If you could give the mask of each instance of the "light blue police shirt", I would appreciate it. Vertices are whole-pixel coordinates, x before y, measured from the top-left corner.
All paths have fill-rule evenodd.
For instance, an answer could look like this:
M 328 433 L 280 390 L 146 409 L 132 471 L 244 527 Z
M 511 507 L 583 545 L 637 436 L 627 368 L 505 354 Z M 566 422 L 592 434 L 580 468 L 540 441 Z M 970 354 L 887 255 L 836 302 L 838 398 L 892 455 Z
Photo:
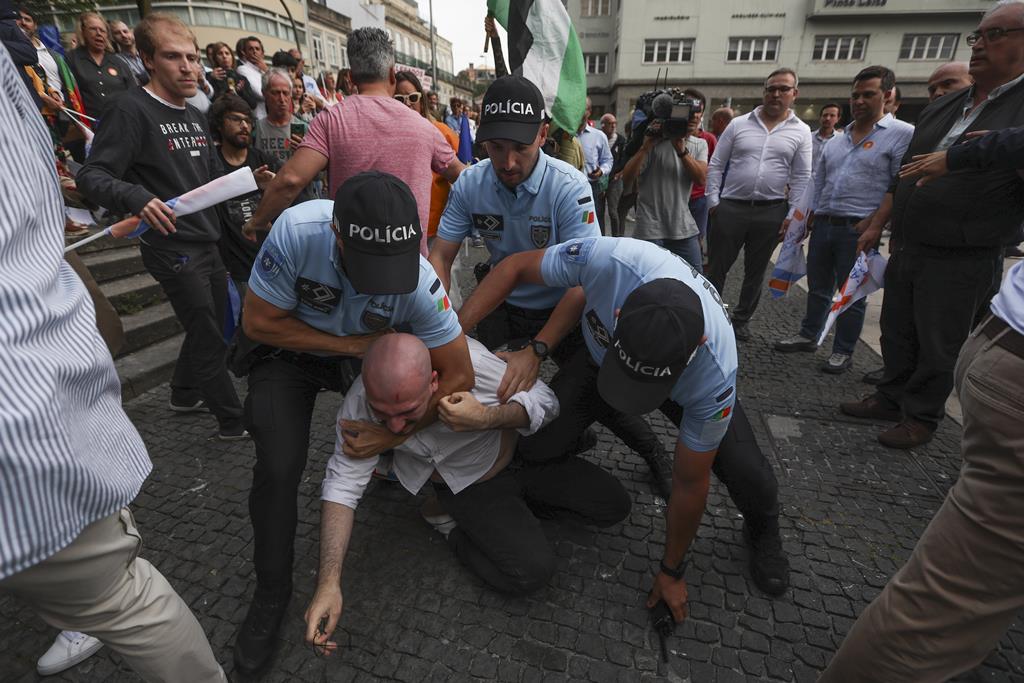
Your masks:
M 277 220 L 257 256 L 249 281 L 249 288 L 253 293 L 274 306 L 292 312 L 296 318 L 321 331 L 338 336 L 372 333 L 389 327 L 412 333 L 421 339 L 428 348 L 440 347 L 459 337 L 461 328 L 444 288 L 429 262 L 420 255 L 419 262 L 419 281 L 416 291 L 400 295 L 368 295 L 357 292 L 344 274 L 339 259 L 338 248 L 332 228 L 333 202 L 328 200 L 313 200 L 287 209 Z
M 991 311 L 1019 333 L 1024 335 L 1024 262 L 1019 262 L 1010 268 L 998 292 L 991 302 Z
M 630 293 L 641 285 L 656 279 L 669 278 L 679 280 L 694 290 L 700 298 L 705 322 L 706 341 L 700 346 L 671 391 L 670 398 L 685 409 L 679 429 L 679 439 L 686 446 L 698 452 L 716 449 L 727 429 L 735 399 L 735 383 L 737 371 L 737 354 L 734 334 L 720 297 L 710 282 L 679 257 L 651 243 L 630 238 L 597 237 L 572 240 L 546 250 L 540 270 L 544 281 L 552 286 L 569 287 L 582 285 L 586 298 L 582 326 L 587 346 L 595 363 L 601 364 L 612 337 L 618 312 Z
M 574 238 L 600 236 L 590 184 L 584 175 L 568 164 L 540 152 L 536 166 L 530 176 L 513 191 L 507 188 L 496 175 L 489 160 L 484 160 L 464 170 L 454 185 L 439 224 L 437 237 L 459 244 L 468 236 L 474 226 L 478 229 L 490 254 L 489 263 L 496 264 L 510 254 L 543 248 Z M 564 289 L 531 284 L 521 284 L 506 298 L 509 304 L 525 309 L 540 310 L 554 308 L 564 294 Z

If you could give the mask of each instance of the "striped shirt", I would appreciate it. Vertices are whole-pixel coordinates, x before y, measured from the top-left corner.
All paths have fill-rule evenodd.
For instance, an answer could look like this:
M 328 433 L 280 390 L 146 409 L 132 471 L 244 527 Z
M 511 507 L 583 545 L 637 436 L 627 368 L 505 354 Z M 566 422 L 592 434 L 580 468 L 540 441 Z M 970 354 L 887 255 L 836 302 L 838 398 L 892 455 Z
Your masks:
M 0 207 L 0 467 L 0 580 L 42 561 L 70 544 L 86 526 L 117 511 L 135 497 L 152 466 L 141 438 L 122 409 L 119 383 L 108 351 L 97 330 L 94 309 L 84 286 L 62 257 L 64 213 L 49 134 L 5 48 L 0 48 Z

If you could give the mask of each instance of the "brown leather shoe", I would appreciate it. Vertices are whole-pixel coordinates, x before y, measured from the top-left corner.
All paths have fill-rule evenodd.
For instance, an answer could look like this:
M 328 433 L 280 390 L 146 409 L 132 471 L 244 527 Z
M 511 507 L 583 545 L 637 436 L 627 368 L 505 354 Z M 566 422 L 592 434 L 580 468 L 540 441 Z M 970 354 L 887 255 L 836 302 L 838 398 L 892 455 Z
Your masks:
M 887 447 L 906 450 L 929 442 L 933 437 L 933 430 L 925 424 L 906 417 L 902 422 L 878 435 L 878 441 Z
M 888 402 L 877 394 L 873 394 L 859 401 L 843 402 L 839 407 L 841 412 L 847 415 L 864 419 L 870 419 L 892 421 L 898 422 L 902 420 L 902 411 L 898 408 L 892 408 Z

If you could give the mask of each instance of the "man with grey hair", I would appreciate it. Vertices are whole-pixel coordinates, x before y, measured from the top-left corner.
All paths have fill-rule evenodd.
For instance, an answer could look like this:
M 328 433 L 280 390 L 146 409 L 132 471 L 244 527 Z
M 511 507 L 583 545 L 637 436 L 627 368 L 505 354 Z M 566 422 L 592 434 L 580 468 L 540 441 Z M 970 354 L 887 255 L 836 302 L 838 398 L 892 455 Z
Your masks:
M 417 201 L 422 226 L 428 224 L 433 170 L 452 184 L 464 168 L 443 136 L 430 122 L 393 98 L 396 88 L 394 47 L 386 32 L 378 28 L 368 27 L 354 30 L 349 38 L 347 48 L 352 80 L 359 93 L 346 98 L 342 104 L 322 113 L 313 120 L 301 144 L 267 189 L 257 210 L 242 231 L 253 240 L 257 231 L 269 231 L 274 220 L 321 171 L 327 168 L 329 181 L 328 196 L 333 196 L 344 181 L 362 171 L 375 170 L 395 175 L 409 186 Z M 421 253 L 427 254 L 425 230 L 422 235 Z
M 290 159 L 295 149 L 302 141 L 302 135 L 298 132 L 298 128 L 305 128 L 305 122 L 295 116 L 292 111 L 292 79 L 287 70 L 281 67 L 272 67 L 262 76 L 262 88 L 266 109 L 266 116 L 257 120 L 252 133 L 254 147 L 278 159 L 283 163 Z
M 745 255 L 743 280 L 738 303 L 731 314 L 736 339 L 742 341 L 749 339 L 748 324 L 759 303 L 765 271 L 780 235 L 784 234 L 799 201 L 811 179 L 812 141 L 809 127 L 798 118 L 791 108 L 798 94 L 798 76 L 792 69 L 780 68 L 770 74 L 765 83 L 763 104 L 750 113 L 733 119 L 721 136 L 707 171 L 706 194 L 712 222 L 708 277 L 717 290 L 722 294 L 728 272 L 742 249 Z M 786 197 L 793 199 L 792 207 Z

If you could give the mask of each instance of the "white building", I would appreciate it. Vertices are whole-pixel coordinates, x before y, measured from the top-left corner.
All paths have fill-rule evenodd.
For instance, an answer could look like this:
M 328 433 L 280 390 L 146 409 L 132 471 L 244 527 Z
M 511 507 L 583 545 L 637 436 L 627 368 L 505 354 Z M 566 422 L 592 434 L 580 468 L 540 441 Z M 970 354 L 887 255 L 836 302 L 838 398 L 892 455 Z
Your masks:
M 927 100 L 926 79 L 937 66 L 948 61 L 967 61 L 970 52 L 964 37 L 976 27 L 982 13 L 993 5 L 992 0 L 706 0 L 567 0 L 566 4 L 578 33 L 588 72 L 588 82 L 596 116 L 608 110 L 624 121 L 640 94 L 653 88 L 667 75 L 669 85 L 698 88 L 708 96 L 710 109 L 727 103 L 745 113 L 760 102 L 764 79 L 772 70 L 784 66 L 794 68 L 800 76 L 800 94 L 795 108 L 801 117 L 816 120 L 818 107 L 828 102 L 847 103 L 852 77 L 863 67 L 879 63 L 895 70 L 904 103 L 900 116 L 912 119 Z

